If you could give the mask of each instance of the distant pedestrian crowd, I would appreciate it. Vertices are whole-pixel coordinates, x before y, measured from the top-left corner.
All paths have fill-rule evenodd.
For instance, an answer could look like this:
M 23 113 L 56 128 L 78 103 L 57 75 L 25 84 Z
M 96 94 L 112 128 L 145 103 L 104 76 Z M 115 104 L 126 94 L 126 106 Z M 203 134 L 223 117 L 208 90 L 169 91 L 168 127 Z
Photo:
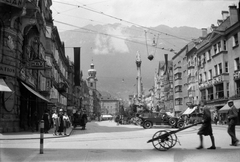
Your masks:
M 52 127 L 54 131 L 53 134 L 54 135 L 67 135 L 66 130 L 72 125 L 69 116 L 68 116 L 66 111 L 63 111 L 63 109 L 59 109 L 59 110 L 58 114 L 56 110 L 55 109 L 52 115 L 50 114 L 48 110 L 45 110 L 45 111 L 42 117 L 42 120 L 44 120 L 44 133 L 49 133 L 49 131 Z

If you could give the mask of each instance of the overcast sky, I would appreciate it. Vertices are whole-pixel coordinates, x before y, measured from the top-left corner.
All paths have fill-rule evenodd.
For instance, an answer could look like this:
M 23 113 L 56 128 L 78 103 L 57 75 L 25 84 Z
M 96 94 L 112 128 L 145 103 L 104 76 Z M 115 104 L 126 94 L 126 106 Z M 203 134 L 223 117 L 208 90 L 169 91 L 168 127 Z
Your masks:
M 222 18 L 221 12 L 224 10 L 229 11 L 228 6 L 234 4 L 238 6 L 239 0 L 53 0 L 53 4 L 51 8 L 53 12 L 53 16 L 54 20 L 64 22 L 72 25 L 72 27 L 55 22 L 55 25 L 58 27 L 59 31 L 67 30 L 77 28 L 73 26 L 77 26 L 82 27 L 88 24 L 97 24 L 120 23 L 124 25 L 132 25 L 131 22 L 142 26 L 150 27 L 154 27 L 160 25 L 166 25 L 172 27 L 188 26 L 191 27 L 202 28 L 209 27 L 213 24 L 217 24 L 217 20 Z M 111 16 L 118 18 L 125 20 L 124 21 L 120 21 L 116 19 L 105 16 L 104 14 Z M 130 23 L 123 22 L 128 20 Z M 84 10 L 82 7 L 88 8 Z M 103 15 L 100 12 L 104 13 Z M 89 11 L 89 9 L 93 11 Z

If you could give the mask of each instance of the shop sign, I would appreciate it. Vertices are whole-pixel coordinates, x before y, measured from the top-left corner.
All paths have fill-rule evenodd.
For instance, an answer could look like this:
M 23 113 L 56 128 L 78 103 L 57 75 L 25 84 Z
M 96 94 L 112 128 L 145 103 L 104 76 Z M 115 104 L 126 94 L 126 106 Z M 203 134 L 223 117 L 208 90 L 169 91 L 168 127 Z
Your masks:
M 18 7 L 18 8 L 22 8 L 24 6 L 25 2 L 25 0 L 0 0 L 0 2 L 7 4 L 11 6 Z
M 14 67 L 2 64 L 0 64 L 0 74 L 11 76 L 15 76 L 15 68 Z
M 35 60 L 31 60 L 28 64 L 27 62 L 27 68 L 30 69 L 42 70 L 46 69 L 46 65 L 44 60 L 36 59 Z
M 236 73 L 235 71 L 233 75 L 234 79 L 239 79 L 240 77 L 240 71 L 237 71 Z

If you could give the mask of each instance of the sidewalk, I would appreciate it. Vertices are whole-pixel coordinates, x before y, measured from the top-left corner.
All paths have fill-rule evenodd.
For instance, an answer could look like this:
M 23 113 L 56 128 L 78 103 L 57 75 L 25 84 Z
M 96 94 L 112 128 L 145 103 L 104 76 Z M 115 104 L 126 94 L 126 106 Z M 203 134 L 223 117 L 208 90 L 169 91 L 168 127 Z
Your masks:
M 36 139 L 40 139 L 40 132 L 23 131 L 23 132 L 4 133 L 0 133 L 0 140 L 23 140 Z M 73 127 L 69 127 L 66 132 L 67 135 L 56 135 L 58 136 L 53 135 L 53 129 L 52 127 L 49 131 L 49 133 L 44 133 L 44 139 L 55 138 L 62 138 L 70 136 L 73 130 Z

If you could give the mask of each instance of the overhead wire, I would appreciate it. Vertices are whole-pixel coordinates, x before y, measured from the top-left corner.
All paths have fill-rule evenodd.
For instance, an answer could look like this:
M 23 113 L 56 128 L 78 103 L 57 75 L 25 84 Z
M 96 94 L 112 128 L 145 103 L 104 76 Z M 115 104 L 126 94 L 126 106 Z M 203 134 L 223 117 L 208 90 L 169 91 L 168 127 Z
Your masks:
M 62 13 L 65 12 L 72 10 L 72 9 L 68 10 L 62 12 L 58 12 L 59 15 L 60 13 L 64 15 L 76 18 L 87 20 L 93 22 L 103 23 L 102 24 L 105 22 L 102 22 L 90 19 L 84 18 L 77 16 L 76 16 L 65 14 Z M 170 41 L 165 40 L 166 42 L 174 46 L 174 47 L 178 47 L 172 43 L 168 42 Z M 127 28 L 130 30 L 141 31 L 142 33 L 142 30 L 133 29 L 131 28 Z M 171 38 L 161 38 L 164 39 L 173 39 Z M 147 31 L 145 30 L 144 30 L 145 32 Z M 160 35 L 158 34 L 157 34 L 158 36 Z M 154 33 L 149 33 L 152 34 Z M 156 52 L 156 47 L 155 50 Z M 141 38 L 140 36 L 139 38 Z
M 104 33 L 89 29 L 77 26 L 63 22 L 55 20 L 54 21 L 54 22 L 66 25 L 77 28 L 88 31 L 99 34 L 107 36 L 112 37 L 119 39 L 126 40 L 126 41 L 135 43 L 145 45 L 145 44 L 141 42 L 128 39 L 119 37 L 114 35 Z M 155 47 L 155 48 L 167 51 L 172 52 L 176 54 L 176 52 L 172 49 L 163 48 Z
M 183 40 L 187 41 L 191 41 L 192 40 L 188 40 L 188 39 L 177 36 L 163 32 L 147 27 L 131 22 L 117 17 L 107 14 L 103 13 L 105 12 L 96 11 L 96 10 L 85 7 L 86 6 L 88 5 L 86 5 L 82 6 L 68 3 L 63 2 L 53 1 L 54 2 L 67 5 L 74 6 L 78 6 L 76 7 L 80 8 L 96 13 L 112 18 L 120 21 L 123 22 L 137 26 L 147 30 L 156 32 L 162 34 L 173 37 Z M 149 32 L 149 33 L 154 35 L 156 33 Z

